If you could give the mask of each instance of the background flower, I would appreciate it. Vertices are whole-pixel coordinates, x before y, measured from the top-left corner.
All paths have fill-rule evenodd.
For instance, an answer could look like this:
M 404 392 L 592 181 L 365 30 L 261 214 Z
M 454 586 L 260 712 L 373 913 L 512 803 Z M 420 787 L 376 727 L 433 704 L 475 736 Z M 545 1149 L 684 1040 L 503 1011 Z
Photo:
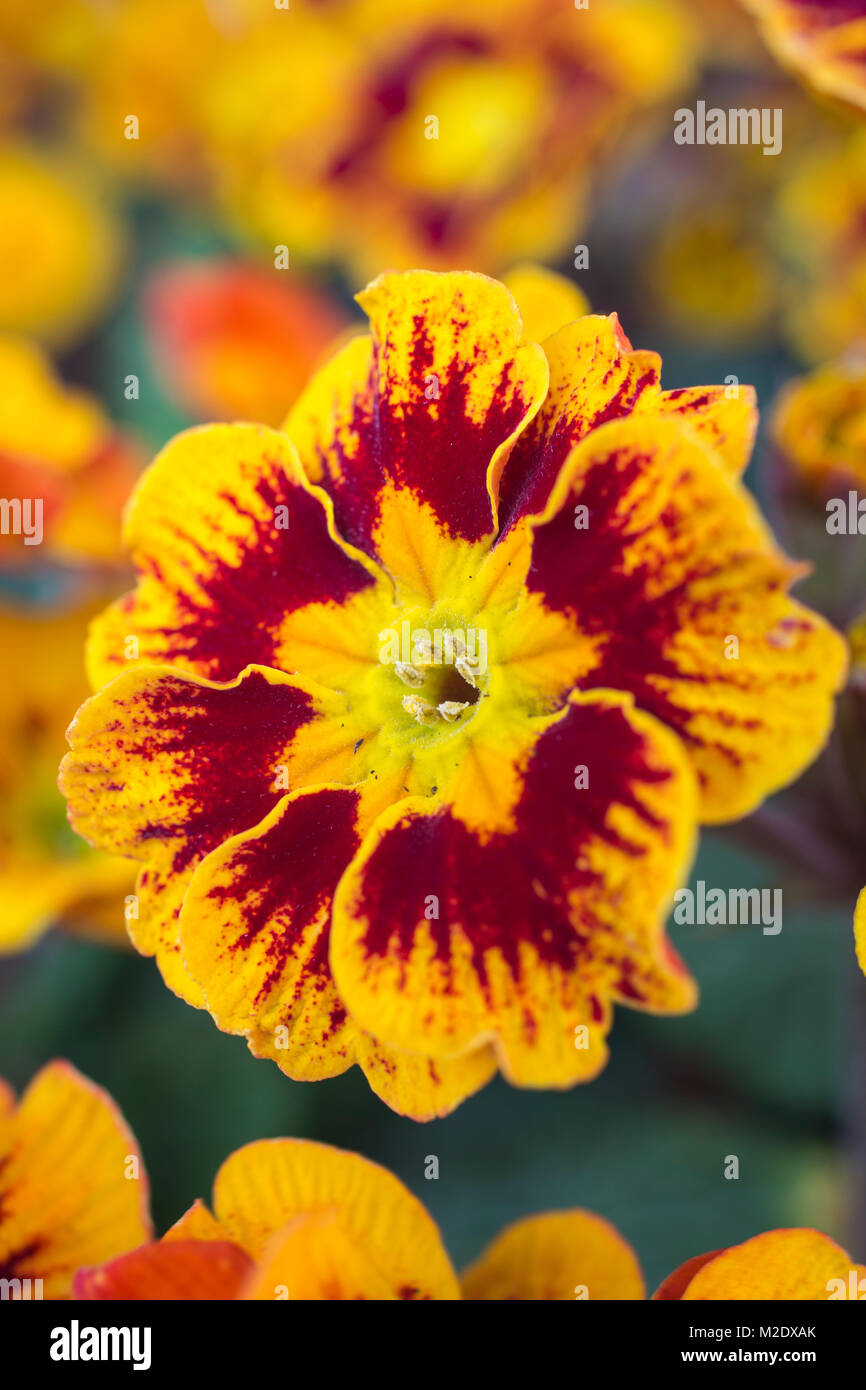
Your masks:
M 110 1258 L 149 1239 L 148 1185 L 135 1140 L 109 1096 L 65 1062 L 52 1062 L 36 1075 L 19 1101 L 5 1082 L 0 1083 L 0 1265 L 4 1279 L 31 1281 L 31 1292 L 18 1297 L 61 1299 L 71 1296 L 74 1276 L 82 1265 Z

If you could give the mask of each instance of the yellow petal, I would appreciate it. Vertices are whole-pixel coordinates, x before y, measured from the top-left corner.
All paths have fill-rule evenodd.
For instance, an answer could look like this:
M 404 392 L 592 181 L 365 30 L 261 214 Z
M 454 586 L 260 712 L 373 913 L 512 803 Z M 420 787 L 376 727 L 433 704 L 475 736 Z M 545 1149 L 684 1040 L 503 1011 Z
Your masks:
M 825 1235 L 810 1229 L 784 1229 L 767 1232 L 723 1251 L 705 1263 L 692 1278 L 681 1296 L 684 1301 L 731 1300 L 737 1301 L 768 1300 L 820 1301 L 851 1296 L 851 1286 L 857 1291 L 866 1272 L 866 1267 L 855 1264 L 842 1248 Z
M 641 1300 L 645 1295 L 644 1281 L 634 1251 L 610 1223 L 589 1211 L 573 1210 L 534 1215 L 517 1222 L 503 1230 L 461 1277 L 465 1299 L 505 1301 Z
M 501 278 L 503 282 L 516 300 L 523 323 L 524 339 L 541 343 L 561 327 L 589 313 L 590 306 L 582 290 L 571 280 L 543 266 L 527 262 L 515 266 Z
M 438 1230 L 420 1202 L 388 1171 L 356 1155 L 310 1141 L 285 1139 L 259 1141 L 237 1151 L 221 1166 L 214 1184 L 214 1212 L 231 1237 L 258 1260 L 264 1256 L 270 1240 L 296 1216 L 324 1211 L 333 1212 L 341 1230 L 379 1274 L 395 1298 L 450 1299 L 459 1297 L 456 1277 L 441 1243 Z
M 42 1279 L 45 1298 L 67 1298 L 76 1272 L 81 1266 L 101 1263 L 150 1239 L 148 1185 L 137 1144 L 109 1096 L 65 1062 L 54 1062 L 44 1068 L 33 1080 L 4 1128 L 0 1145 L 0 1264 L 6 1277 Z

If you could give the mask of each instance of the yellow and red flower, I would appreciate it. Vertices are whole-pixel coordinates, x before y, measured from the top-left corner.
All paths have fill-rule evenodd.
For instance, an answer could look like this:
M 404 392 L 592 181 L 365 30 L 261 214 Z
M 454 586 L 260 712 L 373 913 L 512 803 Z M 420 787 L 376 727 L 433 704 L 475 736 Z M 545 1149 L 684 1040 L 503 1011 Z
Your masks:
M 119 221 L 89 179 L 70 162 L 16 139 L 0 142 L 0 332 L 29 335 L 52 346 L 64 346 L 86 331 L 106 306 L 118 280 L 122 257 L 123 237 Z
M 70 698 L 84 698 L 87 690 L 81 651 L 93 607 L 53 613 L 0 606 L 0 649 L 4 674 L 0 695 L 0 956 L 27 948 L 55 923 L 116 944 L 127 943 L 125 920 L 127 901 L 134 894 L 135 876 L 128 861 L 90 848 L 70 831 L 56 783 L 56 767 L 63 750 Z
M 217 12 L 206 0 L 119 0 L 101 11 L 82 95 L 81 127 L 86 139 L 118 172 L 210 198 L 232 226 L 272 252 L 280 244 L 307 261 L 346 261 L 363 277 L 381 266 L 468 264 L 496 271 L 522 256 L 562 251 L 580 219 L 588 177 L 609 159 L 615 138 L 628 136 L 691 78 L 694 43 L 685 7 L 676 0 L 609 0 L 583 10 L 531 0 L 505 0 L 495 11 L 483 0 L 338 0 L 326 5 L 294 0 L 290 8 L 275 7 L 272 0 L 223 0 Z
M 614 1001 L 668 1014 L 692 1007 L 696 987 L 663 935 L 665 912 L 691 857 L 697 824 L 738 818 L 799 773 L 824 744 L 846 658 L 842 639 L 786 592 L 800 571 L 780 554 L 740 480 L 756 427 L 753 392 L 714 387 L 662 391 L 658 356 L 631 348 L 615 317 L 583 316 L 538 344 L 526 341 L 515 302 L 505 287 L 477 274 L 386 273 L 360 295 L 373 335 L 350 340 L 304 391 L 281 433 L 248 424 L 194 429 L 171 442 L 139 483 L 125 525 L 140 584 L 93 624 L 88 656 L 94 695 L 73 720 L 62 779 L 74 827 L 94 844 L 141 861 L 136 946 L 157 959 L 168 985 L 296 1079 L 325 1079 L 359 1062 L 379 1096 L 416 1119 L 443 1113 L 485 1083 L 498 1065 L 515 1085 L 565 1087 L 594 1076 L 604 1064 Z
M 776 229 L 779 248 L 791 265 L 786 327 L 793 346 L 805 361 L 815 363 L 841 356 L 849 349 L 862 350 L 866 342 L 866 160 L 866 132 L 859 129 L 849 136 L 822 141 L 795 164 L 792 173 L 779 190 Z
M 120 1300 L 453 1300 L 459 1298 L 493 1300 L 641 1299 L 645 1293 L 640 1268 L 632 1250 L 608 1221 L 579 1209 L 530 1217 L 504 1230 L 458 1282 L 436 1226 L 422 1204 L 387 1170 L 355 1154 L 310 1141 L 276 1139 L 252 1143 L 235 1152 L 220 1168 L 214 1183 L 212 1212 L 199 1200 L 160 1240 L 78 1274 L 74 1293 L 81 1299 Z
M 792 1300 L 820 1301 L 850 1298 L 859 1299 L 866 1296 L 866 1266 L 855 1264 L 846 1252 L 826 1235 L 808 1228 L 771 1230 L 735 1246 L 693 1257 L 668 1276 L 652 1297 L 657 1300 L 716 1301 Z
M 787 384 L 774 410 L 773 425 L 774 441 L 787 464 L 804 487 L 822 497 L 841 487 L 866 487 L 866 361 L 852 358 L 826 365 Z
M 820 93 L 836 98 L 861 109 L 866 108 L 866 0 L 744 0 L 745 5 L 756 15 L 768 46 L 782 64 L 792 69 Z
M 693 47 L 683 8 L 666 0 L 611 0 L 579 11 L 528 0 L 508 0 L 493 12 L 484 0 L 348 0 L 326 8 L 300 6 L 290 26 L 278 15 L 254 27 L 244 41 L 226 47 L 202 103 L 202 117 L 218 195 L 233 219 L 268 247 L 284 242 L 311 260 L 337 256 L 363 278 L 383 265 L 452 267 L 463 263 L 494 272 L 525 255 L 542 256 L 561 251 L 581 219 L 588 177 L 610 157 L 613 140 L 690 80 Z
M 145 288 L 145 307 L 154 359 L 167 391 L 179 399 L 192 416 L 205 420 L 252 420 L 275 426 L 280 424 L 313 370 L 351 323 L 335 301 L 309 281 L 287 280 L 281 273 L 241 260 L 198 260 L 165 265 L 152 275 Z
M 121 552 L 120 520 L 123 506 L 142 463 L 137 446 L 108 419 L 99 403 L 86 392 L 65 386 L 57 377 L 49 360 L 36 345 L 20 338 L 0 335 L 0 493 L 5 500 L 30 509 L 19 518 L 13 513 L 0 538 L 0 571 L 47 563 L 94 567 L 118 562 Z
M 10 1281 L 11 1297 L 65 1299 L 71 1295 L 73 1280 L 80 1267 L 108 1260 L 152 1238 L 148 1210 L 148 1184 L 136 1142 L 110 1097 L 65 1062 L 53 1062 L 39 1072 L 16 1105 L 13 1089 L 0 1080 L 0 1279 Z M 20 1290 L 13 1281 L 23 1281 Z

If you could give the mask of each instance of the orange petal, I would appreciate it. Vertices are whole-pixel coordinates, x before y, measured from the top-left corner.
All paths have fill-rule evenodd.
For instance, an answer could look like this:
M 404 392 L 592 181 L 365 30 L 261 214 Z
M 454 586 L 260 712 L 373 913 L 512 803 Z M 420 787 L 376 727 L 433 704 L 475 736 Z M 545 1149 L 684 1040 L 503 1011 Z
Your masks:
M 866 1266 L 856 1265 L 842 1248 L 821 1232 L 805 1228 L 773 1230 L 722 1251 L 702 1264 L 683 1290 L 681 1298 L 687 1301 L 738 1300 L 796 1300 L 821 1301 L 834 1298 L 861 1297 L 866 1284 L 859 1284 L 866 1274 Z
M 716 1250 L 688 1259 L 665 1279 L 652 1296 L 653 1300 L 664 1301 L 676 1301 L 680 1300 L 692 1279 L 703 1266 L 718 1256 L 722 1251 Z
M 269 1242 L 243 1292 L 243 1298 L 254 1300 L 338 1301 L 361 1300 L 393 1301 L 400 1296 L 393 1291 L 393 1281 L 378 1269 L 372 1260 L 348 1233 L 334 1208 L 298 1214 Z
M 250 420 L 277 427 L 327 348 L 347 328 L 348 320 L 331 298 L 309 281 L 287 278 L 250 261 L 212 258 L 177 262 L 162 266 L 146 283 L 145 308 L 155 358 L 168 390 L 202 420 Z
M 172 1242 L 176 1240 L 203 1241 L 227 1241 L 227 1235 L 205 1204 L 201 1199 L 196 1199 L 191 1206 L 169 1229 L 162 1238 L 162 1242 Z
M 226 1242 L 178 1239 L 144 1246 L 97 1268 L 82 1269 L 75 1278 L 74 1297 L 84 1300 L 135 1301 L 235 1300 L 253 1267 L 250 1257 L 236 1245 Z
M 513 1224 L 500 1233 L 462 1277 L 463 1294 L 466 1299 L 504 1301 L 642 1300 L 645 1295 L 644 1281 L 634 1251 L 610 1223 L 591 1212 L 577 1209 L 531 1216 Z

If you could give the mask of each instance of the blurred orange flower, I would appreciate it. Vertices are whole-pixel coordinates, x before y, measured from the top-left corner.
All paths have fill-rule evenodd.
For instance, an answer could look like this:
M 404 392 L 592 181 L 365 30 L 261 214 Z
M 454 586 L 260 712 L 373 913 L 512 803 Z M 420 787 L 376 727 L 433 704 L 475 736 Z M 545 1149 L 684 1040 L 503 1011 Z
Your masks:
M 125 921 L 126 900 L 134 893 L 134 875 L 128 861 L 88 848 L 69 828 L 56 779 L 71 705 L 87 693 L 81 652 L 92 608 L 53 613 L 0 606 L 0 655 L 4 672 L 0 695 L 0 955 L 24 949 L 55 923 L 119 944 L 127 944 Z
M 683 1264 L 666 1279 L 652 1297 L 658 1300 L 716 1301 L 791 1300 L 819 1301 L 866 1297 L 866 1266 L 854 1264 L 850 1256 L 826 1235 L 811 1229 L 780 1229 L 764 1233 L 735 1246 L 694 1257 Z
M 71 1296 L 74 1276 L 80 1267 L 108 1260 L 149 1240 L 152 1234 L 148 1211 L 148 1182 L 136 1142 L 111 1098 L 66 1062 L 56 1061 L 41 1069 L 16 1105 L 12 1088 L 0 1080 L 0 1279 L 4 1280 L 2 1298 L 65 1299 Z
M 772 428 L 773 438 L 785 461 L 800 482 L 821 497 L 840 487 L 866 487 L 866 359 L 852 358 L 823 366 L 807 376 L 794 379 L 786 385 L 774 409 Z
M 821 362 L 841 355 L 849 349 L 866 347 L 866 131 L 858 131 L 845 138 L 819 142 L 817 148 L 800 159 L 780 189 L 776 222 L 778 247 L 790 263 L 791 272 L 786 317 L 787 332 L 797 352 L 808 362 Z
M 112 424 L 97 401 L 86 392 L 67 386 L 57 377 L 50 362 L 36 345 L 15 337 L 0 335 L 0 489 L 6 509 L 0 541 L 0 572 L 47 564 L 86 567 L 117 564 L 120 557 L 120 519 L 123 506 L 142 464 L 137 445 Z
M 145 309 L 154 360 L 167 390 L 197 419 L 250 420 L 274 426 L 280 425 L 310 375 L 340 334 L 347 332 L 352 321 L 334 298 L 310 282 L 247 262 L 227 259 L 179 262 L 161 266 L 145 285 Z

